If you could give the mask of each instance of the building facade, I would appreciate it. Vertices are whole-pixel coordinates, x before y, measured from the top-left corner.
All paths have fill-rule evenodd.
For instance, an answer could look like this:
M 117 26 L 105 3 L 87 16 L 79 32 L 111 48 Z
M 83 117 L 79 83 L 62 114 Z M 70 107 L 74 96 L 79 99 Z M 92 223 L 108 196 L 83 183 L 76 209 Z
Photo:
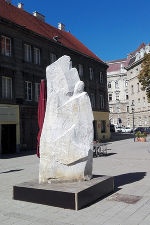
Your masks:
M 110 123 L 113 124 L 117 126 L 129 126 L 129 100 L 128 85 L 127 72 L 125 68 L 125 67 L 127 64 L 127 59 L 119 59 L 121 60 L 117 60 L 108 62 L 109 67 L 107 71 L 107 75 L 108 97 L 109 106 L 110 116 Z
M 60 57 L 64 55 L 69 55 L 71 58 L 73 66 L 77 68 L 80 76 L 80 79 L 84 81 L 86 90 L 90 97 L 94 116 L 94 121 L 95 139 L 109 139 L 109 114 L 108 105 L 107 82 L 107 77 L 106 72 L 108 66 L 88 49 L 77 39 L 69 32 L 65 32 L 65 26 L 60 23 L 58 29 L 46 23 L 44 16 L 35 11 L 33 15 L 27 12 L 23 8 L 23 4 L 18 3 L 18 7 L 12 5 L 10 0 L 0 0 L 0 153 L 11 153 L 27 149 L 29 150 L 36 149 L 37 141 L 36 137 L 38 132 L 37 114 L 38 100 L 40 88 L 40 83 L 41 79 L 45 79 L 46 72 L 46 67 Z
M 142 44 L 141 48 L 137 51 L 131 54 L 130 55 L 130 60 L 126 68 L 127 70 L 127 75 L 129 83 L 129 96 L 130 96 L 129 100 L 129 104 L 130 106 L 133 105 L 134 111 L 134 121 L 135 127 L 139 127 L 141 126 L 146 127 L 150 127 L 150 103 L 149 103 L 146 95 L 146 91 L 142 90 L 142 87 L 138 79 L 138 73 L 139 75 L 141 69 L 141 65 L 143 61 L 144 54 L 146 53 L 150 53 L 150 47 L 148 43 L 148 45 Z M 133 120 L 131 115 L 130 120 L 130 125 L 132 128 L 132 124 Z M 132 113 L 132 107 L 130 107 L 130 113 Z
M 141 64 L 143 60 L 144 54 L 150 52 L 150 46 L 143 43 L 135 51 L 128 54 L 127 58 L 118 60 L 112 61 L 107 62 L 109 66 L 107 73 L 107 77 L 108 79 L 107 83 L 108 87 L 108 96 L 110 115 L 110 123 L 114 124 L 121 127 L 124 126 L 133 128 L 133 108 L 134 110 L 134 123 L 135 127 L 143 126 L 150 127 L 150 104 L 147 99 L 146 92 L 142 90 L 141 85 L 138 79 L 138 75 L 141 69 Z

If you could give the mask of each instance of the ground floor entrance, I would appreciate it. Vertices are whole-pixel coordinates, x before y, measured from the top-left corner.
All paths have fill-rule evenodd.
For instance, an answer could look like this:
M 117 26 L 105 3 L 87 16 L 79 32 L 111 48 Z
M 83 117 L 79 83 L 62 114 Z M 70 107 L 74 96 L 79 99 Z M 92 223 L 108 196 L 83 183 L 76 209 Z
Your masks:
M 1 153 L 4 154 L 15 153 L 16 151 L 16 125 L 14 124 L 6 124 L 4 125 L 5 124 L 1 125 Z
M 17 152 L 19 152 L 20 138 L 20 132 L 19 113 L 19 106 L 17 105 L 13 105 L 1 104 L 0 107 L 0 154 L 11 154 Z

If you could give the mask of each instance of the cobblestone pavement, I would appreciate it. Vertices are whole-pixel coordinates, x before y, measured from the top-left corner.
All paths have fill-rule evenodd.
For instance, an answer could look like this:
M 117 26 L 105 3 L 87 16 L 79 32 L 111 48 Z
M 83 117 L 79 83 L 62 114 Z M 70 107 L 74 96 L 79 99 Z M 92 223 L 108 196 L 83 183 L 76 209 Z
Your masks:
M 96 203 L 81 210 L 77 211 L 42 205 L 12 200 L 12 187 L 19 183 L 31 180 L 38 177 L 38 166 L 39 160 L 35 155 L 31 155 L 19 157 L 0 158 L 0 225 L 80 225 L 146 225 L 150 225 L 150 142 L 143 143 L 137 142 L 133 143 L 133 139 L 125 139 L 127 140 L 116 141 L 109 144 L 110 152 L 109 156 L 94 158 L 93 174 L 102 174 L 115 176 L 115 192 L 111 195 Z M 136 198 L 137 195 L 141 199 L 136 202 L 132 202 L 132 198 Z M 128 198 L 131 202 L 126 201 Z

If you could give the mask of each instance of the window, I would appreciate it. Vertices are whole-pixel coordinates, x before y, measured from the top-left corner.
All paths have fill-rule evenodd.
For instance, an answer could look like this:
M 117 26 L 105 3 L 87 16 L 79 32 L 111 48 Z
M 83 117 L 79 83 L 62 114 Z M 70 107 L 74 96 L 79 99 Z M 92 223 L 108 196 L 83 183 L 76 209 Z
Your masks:
M 129 106 L 127 106 L 127 112 L 129 112 Z
M 140 91 L 139 84 L 138 82 L 137 84 L 137 92 L 139 92 Z
M 7 37 L 3 36 L 1 38 L 1 53 L 6 56 L 11 56 L 11 39 Z
M 129 98 L 128 94 L 126 94 L 126 100 L 130 99 Z
M 104 96 L 102 95 L 100 95 L 100 109 L 104 109 Z
M 116 100 L 119 100 L 119 92 L 116 92 Z
M 106 131 L 106 121 L 105 120 L 101 120 L 101 133 L 105 133 Z
M 34 64 L 40 65 L 40 49 L 36 48 L 34 48 Z
M 131 94 L 134 94 L 134 88 L 132 84 L 131 87 Z
M 145 97 L 143 97 L 143 98 L 144 107 L 146 102 L 145 101 Z
M 95 108 L 95 94 L 93 93 L 91 93 L 91 102 L 92 108 Z
M 32 99 L 32 82 L 26 81 L 25 82 L 25 98 L 27 101 L 31 101 Z
M 40 83 L 35 83 L 35 101 L 38 102 L 40 93 Z
M 2 98 L 7 99 L 12 99 L 12 78 L 8 77 L 2 77 Z
M 103 83 L 103 73 L 101 71 L 99 74 L 99 82 L 102 83 Z
M 120 111 L 120 107 L 118 105 L 116 108 L 116 112 L 119 113 Z
M 111 82 L 108 82 L 108 88 L 111 88 Z
M 112 101 L 112 94 L 107 95 L 109 96 L 108 99 L 110 101 Z
M 93 68 L 89 68 L 90 76 L 90 80 L 93 80 L 94 79 L 94 75 Z
M 125 87 L 129 86 L 128 85 L 128 81 L 126 79 L 125 83 Z
M 79 67 L 79 76 L 81 76 L 82 78 L 83 74 L 83 65 L 81 64 L 80 63 L 78 69 Z
M 27 62 L 32 62 L 32 54 L 31 45 L 24 44 L 24 60 Z
M 134 105 L 134 100 L 132 100 L 132 105 Z
M 111 113 L 113 112 L 113 107 L 109 107 L 110 114 Z
M 140 104 L 140 98 L 138 98 L 138 104 Z
M 118 81 L 115 81 L 115 88 L 116 88 L 120 87 L 118 85 Z
M 57 59 L 57 57 L 54 53 L 50 53 L 50 63 L 54 63 Z

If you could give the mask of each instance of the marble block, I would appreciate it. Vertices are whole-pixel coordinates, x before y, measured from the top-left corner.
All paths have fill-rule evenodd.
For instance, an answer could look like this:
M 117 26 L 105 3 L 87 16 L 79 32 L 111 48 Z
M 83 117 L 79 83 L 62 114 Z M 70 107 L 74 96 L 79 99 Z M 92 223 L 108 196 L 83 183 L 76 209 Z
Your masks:
M 63 56 L 55 62 L 47 67 L 46 71 L 47 85 L 47 102 L 44 122 L 40 140 L 40 154 L 39 177 L 39 183 L 52 182 L 52 180 L 85 180 L 90 179 L 92 175 L 93 145 L 93 114 L 89 97 L 85 91 L 84 93 L 84 83 L 80 80 L 77 69 L 73 68 L 69 56 Z

